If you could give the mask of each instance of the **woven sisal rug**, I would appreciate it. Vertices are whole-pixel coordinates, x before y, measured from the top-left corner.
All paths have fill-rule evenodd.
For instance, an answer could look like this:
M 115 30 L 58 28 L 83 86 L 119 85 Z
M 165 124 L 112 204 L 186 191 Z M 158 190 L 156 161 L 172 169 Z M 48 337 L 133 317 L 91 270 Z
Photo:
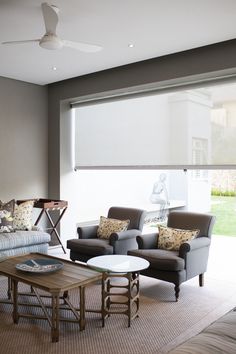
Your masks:
M 177 304 L 174 300 L 174 294 L 173 285 L 142 276 L 140 282 L 141 291 L 140 310 L 140 316 L 132 321 L 130 329 L 127 325 L 127 317 L 123 315 L 112 315 L 106 320 L 105 327 L 101 328 L 101 319 L 99 314 L 91 313 L 86 314 L 86 330 L 80 333 L 78 324 L 62 322 L 60 324 L 60 342 L 51 344 L 50 328 L 46 320 L 20 318 L 19 324 L 13 324 L 11 312 L 13 306 L 0 303 L 0 352 L 10 354 L 18 353 L 31 354 L 45 354 L 49 353 L 56 354 L 88 354 L 92 353 L 101 354 L 124 354 L 165 353 L 169 350 L 198 332 L 235 306 L 236 283 L 224 283 L 216 279 L 207 279 L 203 288 L 198 287 L 198 278 L 196 278 L 181 285 L 180 299 Z M 86 307 L 98 309 L 101 304 L 100 284 L 96 284 L 86 288 Z M 0 279 L 0 298 L 6 298 L 6 291 L 7 283 L 5 278 Z M 77 291 L 71 291 L 71 302 L 77 303 Z M 35 311 L 35 313 L 42 314 L 39 308 L 31 309 L 27 308 L 23 311 Z M 63 311 L 63 316 L 73 316 L 69 311 Z M 21 290 L 29 289 L 26 285 L 20 284 Z

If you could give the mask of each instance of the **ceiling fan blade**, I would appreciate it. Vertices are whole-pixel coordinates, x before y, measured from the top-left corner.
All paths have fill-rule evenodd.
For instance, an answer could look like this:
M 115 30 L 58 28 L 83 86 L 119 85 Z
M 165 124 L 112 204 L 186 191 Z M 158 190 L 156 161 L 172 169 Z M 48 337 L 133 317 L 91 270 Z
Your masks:
M 59 10 L 56 6 L 52 5 L 50 5 L 47 3 L 42 3 L 41 6 L 43 14 L 44 21 L 45 23 L 46 33 L 55 34 L 56 34 L 56 29 L 58 22 L 58 14 Z
M 63 40 L 63 42 L 64 46 L 69 47 L 74 49 L 79 50 L 83 52 L 97 52 L 103 49 L 102 48 L 102 47 L 96 45 L 86 44 L 88 43 L 75 42 L 67 40 Z
M 21 44 L 25 44 L 31 42 L 38 42 L 36 43 L 40 42 L 40 39 L 34 39 L 32 40 L 27 40 L 13 41 L 9 41 L 3 42 L 0 44 L 6 45 L 10 45 Z

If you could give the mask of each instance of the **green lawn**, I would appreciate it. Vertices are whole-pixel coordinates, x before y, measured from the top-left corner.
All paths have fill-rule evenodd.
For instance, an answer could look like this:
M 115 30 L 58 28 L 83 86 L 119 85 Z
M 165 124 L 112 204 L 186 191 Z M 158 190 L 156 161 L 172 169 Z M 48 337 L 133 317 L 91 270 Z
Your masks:
M 213 230 L 213 234 L 216 235 L 220 235 L 235 236 L 236 238 L 236 197 L 214 196 L 211 197 L 212 202 L 211 211 L 216 217 L 216 222 Z

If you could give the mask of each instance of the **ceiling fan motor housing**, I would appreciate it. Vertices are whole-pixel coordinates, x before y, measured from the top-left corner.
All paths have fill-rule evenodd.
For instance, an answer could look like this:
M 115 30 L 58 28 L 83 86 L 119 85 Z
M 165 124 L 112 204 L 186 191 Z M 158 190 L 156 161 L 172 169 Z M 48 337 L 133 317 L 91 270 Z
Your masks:
M 46 33 L 42 38 L 39 43 L 39 45 L 43 48 L 51 50 L 61 49 L 63 47 L 63 43 L 61 39 L 54 34 L 52 34 Z

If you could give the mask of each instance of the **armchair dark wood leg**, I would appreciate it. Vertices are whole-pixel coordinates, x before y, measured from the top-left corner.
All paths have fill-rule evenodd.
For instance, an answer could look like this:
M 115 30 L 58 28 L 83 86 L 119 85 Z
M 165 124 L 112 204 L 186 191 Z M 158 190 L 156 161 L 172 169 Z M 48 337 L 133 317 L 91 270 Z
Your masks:
M 175 285 L 175 292 L 176 302 L 177 302 L 179 298 L 179 294 L 180 290 L 179 285 Z
M 202 287 L 204 286 L 204 273 L 203 273 L 199 275 L 199 286 Z

